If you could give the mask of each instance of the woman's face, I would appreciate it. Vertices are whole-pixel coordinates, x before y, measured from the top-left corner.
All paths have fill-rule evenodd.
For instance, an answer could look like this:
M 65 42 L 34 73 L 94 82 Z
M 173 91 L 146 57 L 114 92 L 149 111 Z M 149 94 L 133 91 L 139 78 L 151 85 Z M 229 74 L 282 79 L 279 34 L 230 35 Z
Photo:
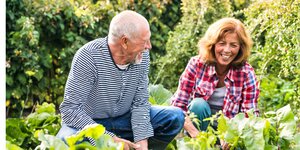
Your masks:
M 221 67 L 228 67 L 229 64 L 234 60 L 238 53 L 240 49 L 240 45 L 238 37 L 236 33 L 227 33 L 226 36 L 215 44 L 215 50 L 214 50 L 217 63 L 218 66 Z

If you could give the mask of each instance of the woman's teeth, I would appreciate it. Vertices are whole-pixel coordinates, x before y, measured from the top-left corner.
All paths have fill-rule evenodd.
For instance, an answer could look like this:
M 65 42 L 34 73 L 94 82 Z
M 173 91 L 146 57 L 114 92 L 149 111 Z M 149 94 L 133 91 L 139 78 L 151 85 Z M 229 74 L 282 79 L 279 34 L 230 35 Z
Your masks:
M 221 53 L 221 55 L 225 60 L 229 59 L 230 55 L 222 55 Z

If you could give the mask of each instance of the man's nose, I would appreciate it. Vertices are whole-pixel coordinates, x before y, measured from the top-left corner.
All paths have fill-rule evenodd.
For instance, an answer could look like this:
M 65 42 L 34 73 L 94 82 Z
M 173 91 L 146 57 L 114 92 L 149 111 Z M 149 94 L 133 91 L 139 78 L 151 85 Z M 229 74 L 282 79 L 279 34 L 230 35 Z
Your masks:
M 151 50 L 150 49 L 152 48 L 151 41 L 150 40 L 146 42 L 145 49 Z

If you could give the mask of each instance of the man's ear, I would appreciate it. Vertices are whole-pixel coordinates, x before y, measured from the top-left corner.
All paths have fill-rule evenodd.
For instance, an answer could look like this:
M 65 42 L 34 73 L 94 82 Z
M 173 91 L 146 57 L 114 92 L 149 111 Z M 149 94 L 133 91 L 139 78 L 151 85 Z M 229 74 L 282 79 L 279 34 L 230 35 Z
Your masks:
M 128 40 L 126 36 L 122 36 L 121 39 L 121 46 L 125 49 L 127 49 L 127 46 Z

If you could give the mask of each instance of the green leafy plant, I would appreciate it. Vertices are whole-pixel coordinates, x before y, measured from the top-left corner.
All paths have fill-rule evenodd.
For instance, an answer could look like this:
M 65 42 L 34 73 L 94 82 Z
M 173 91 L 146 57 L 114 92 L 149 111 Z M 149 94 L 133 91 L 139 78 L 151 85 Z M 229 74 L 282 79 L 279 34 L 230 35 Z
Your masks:
M 23 149 L 16 145 L 11 143 L 10 141 L 6 141 L 6 150 L 23 150 Z
M 37 105 L 36 111 L 25 118 L 10 118 L 6 119 L 6 140 L 12 143 L 13 144 L 25 149 L 34 149 L 39 143 L 37 137 L 32 135 L 37 131 L 40 131 L 44 133 L 46 133 L 50 135 L 55 135 L 58 131 L 60 128 L 60 124 L 61 120 L 60 115 L 55 114 L 55 108 L 54 104 L 43 103 L 42 105 Z
M 34 149 L 37 150 L 44 150 L 48 149 L 63 150 L 67 150 L 68 148 L 68 146 L 60 139 L 54 136 L 55 135 L 44 134 L 42 130 L 37 130 L 35 133 L 35 137 L 41 142 L 40 145 L 39 145 Z
M 197 54 L 197 43 L 199 39 L 205 32 L 209 25 L 218 19 L 227 16 L 231 16 L 232 12 L 231 4 L 229 0 L 214 1 L 212 0 L 201 0 L 203 1 L 195 0 L 182 0 L 182 5 L 181 9 L 182 13 L 182 17 L 180 21 L 175 28 L 175 30 L 170 32 L 168 40 L 166 44 L 166 55 L 162 57 L 156 62 L 159 67 L 157 68 L 159 69 L 154 81 L 151 83 L 156 84 L 162 84 L 173 92 L 175 92 L 175 90 L 178 85 L 178 80 L 180 75 L 183 71 L 190 57 Z
M 276 107 L 281 107 L 288 103 L 290 104 L 294 112 L 300 117 L 298 109 L 300 106 L 300 81 L 299 83 L 300 75 L 300 21 L 299 17 L 300 7 L 300 0 L 275 0 L 271 1 L 253 1 L 243 12 L 248 29 L 250 30 L 255 44 L 252 51 L 252 56 L 250 61 L 256 69 L 256 73 L 262 82 L 263 83 L 269 83 L 272 87 L 268 90 L 267 87 L 262 87 L 264 91 L 262 92 L 274 90 L 270 97 L 274 96 L 274 100 L 279 98 L 278 93 L 282 94 L 280 100 Z M 259 102 L 268 107 L 262 108 L 263 109 L 267 109 L 274 101 L 264 97 Z M 271 84 L 283 84 L 275 87 Z M 284 98 L 285 96 L 289 97 L 288 99 Z M 282 102 L 282 105 L 278 104 Z
M 60 139 L 52 135 L 45 134 L 41 131 L 37 131 L 35 134 L 41 142 L 42 143 L 35 148 L 37 150 L 45 150 L 49 149 L 62 150 L 70 149 L 71 150 L 83 149 L 96 150 L 122 150 L 123 148 L 123 143 L 115 143 L 109 135 L 104 135 L 105 128 L 101 125 L 99 124 L 95 124 L 93 125 L 89 125 L 85 127 L 85 128 L 74 135 L 72 135 L 66 138 L 67 145 Z M 86 138 L 91 138 L 95 140 L 97 145 L 93 146 L 89 142 L 85 141 L 82 141 Z
M 145 16 L 149 21 L 152 33 L 152 45 L 151 60 L 154 61 L 159 57 L 165 53 L 165 45 L 168 36 L 168 32 L 172 30 L 175 25 L 181 17 L 180 6 L 180 0 L 167 0 L 161 1 L 157 0 L 135 1 L 123 1 L 113 0 L 109 1 L 95 0 L 68 0 L 64 1 L 50 0 L 45 1 L 35 0 L 11 0 L 6 2 L 6 89 L 6 96 L 7 116 L 12 117 L 20 117 L 24 115 L 24 110 L 27 113 L 32 111 L 33 107 L 44 102 L 49 102 L 54 103 L 57 108 L 63 99 L 64 86 L 70 69 L 72 59 L 76 51 L 87 42 L 96 38 L 103 37 L 107 35 L 109 27 L 109 23 L 113 16 L 125 9 L 135 10 Z M 150 81 L 154 75 L 156 68 L 155 64 L 151 64 Z
M 275 111 L 270 111 L 266 113 L 264 117 L 255 117 L 252 111 L 250 111 L 247 113 L 249 117 L 247 118 L 244 113 L 240 113 L 231 119 L 227 118 L 221 112 L 218 114 L 218 126 L 216 131 L 211 127 L 209 126 L 206 132 L 202 131 L 199 134 L 196 138 L 185 137 L 177 140 L 177 149 L 186 149 L 188 150 L 199 149 L 203 150 L 208 149 L 220 149 L 220 146 L 216 144 L 217 139 L 222 140 L 228 143 L 232 149 L 238 148 L 241 149 L 257 150 L 260 149 L 272 149 L 274 150 L 281 149 L 285 150 L 290 149 L 295 149 L 299 148 L 299 133 L 296 133 L 296 120 L 292 111 L 289 105 L 287 105 Z M 214 115 L 213 118 L 217 118 Z
M 43 130 L 47 133 L 53 135 L 55 135 L 58 131 L 60 127 L 60 124 L 61 120 L 60 115 L 56 115 L 55 112 L 55 108 L 54 104 L 43 103 L 42 105 L 37 105 L 36 112 L 30 114 L 25 120 L 26 120 L 26 124 L 29 128 L 30 130 L 34 132 L 34 131 L 42 129 Z
M 173 94 L 168 90 L 163 87 L 164 86 L 160 84 L 158 85 L 153 85 L 151 83 L 148 87 L 149 91 L 149 96 L 150 94 L 149 101 L 150 103 L 154 105 L 169 105 L 170 103 L 170 101 L 169 101 Z

